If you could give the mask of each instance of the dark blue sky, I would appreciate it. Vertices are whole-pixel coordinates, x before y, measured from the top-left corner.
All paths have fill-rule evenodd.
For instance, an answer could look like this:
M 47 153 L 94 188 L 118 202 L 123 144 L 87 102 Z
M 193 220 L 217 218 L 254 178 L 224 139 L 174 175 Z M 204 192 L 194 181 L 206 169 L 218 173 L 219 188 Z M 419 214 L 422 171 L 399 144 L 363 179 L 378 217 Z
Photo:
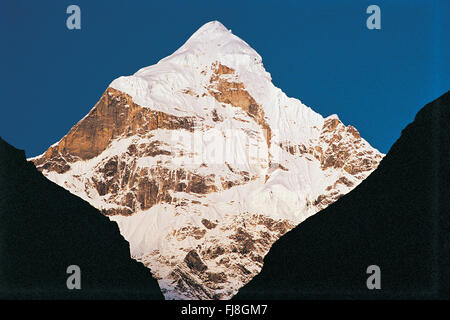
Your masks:
M 449 51 L 450 1 L 411 0 L 399 1 L 390 0 L 318 1 L 120 1 L 44 0 L 36 1 L 0 0 L 0 63 L 2 74 L 0 81 L 1 99 L 0 136 L 18 148 L 25 149 L 28 157 L 40 154 L 60 138 L 91 109 L 111 81 L 119 76 L 132 74 L 142 67 L 154 64 L 177 49 L 203 24 L 212 20 L 218 20 L 253 47 L 262 57 L 267 71 L 271 73 L 275 85 L 279 87 L 289 96 L 295 97 L 325 116 L 336 112 L 344 123 L 354 125 L 371 144 L 385 153 L 421 107 L 450 89 Z M 71 31 L 66 28 L 66 7 L 71 4 L 80 5 L 82 14 L 82 30 Z M 365 9 L 371 4 L 377 4 L 381 9 L 381 30 L 367 30 Z

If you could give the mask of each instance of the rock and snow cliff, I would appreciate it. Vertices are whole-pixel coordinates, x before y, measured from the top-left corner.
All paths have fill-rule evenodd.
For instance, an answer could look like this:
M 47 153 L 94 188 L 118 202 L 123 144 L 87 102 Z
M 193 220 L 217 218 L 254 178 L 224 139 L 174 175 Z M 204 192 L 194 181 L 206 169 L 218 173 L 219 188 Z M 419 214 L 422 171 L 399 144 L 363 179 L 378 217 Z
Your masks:
M 360 183 L 376 168 L 383 155 L 367 143 L 353 126 L 345 126 L 335 114 L 325 118 L 296 99 L 290 98 L 272 84 L 270 74 L 265 71 L 261 57 L 247 44 L 215 20 L 206 24 L 193 34 L 181 48 L 156 64 L 142 69 L 131 76 L 121 77 L 113 81 L 90 112 L 61 139 L 43 154 L 30 160 L 50 179 L 88 202 L 118 223 L 121 233 L 130 243 L 132 257 L 148 266 L 157 279 L 167 299 L 227 299 L 261 270 L 264 255 L 279 237 L 311 215 L 326 207 Z

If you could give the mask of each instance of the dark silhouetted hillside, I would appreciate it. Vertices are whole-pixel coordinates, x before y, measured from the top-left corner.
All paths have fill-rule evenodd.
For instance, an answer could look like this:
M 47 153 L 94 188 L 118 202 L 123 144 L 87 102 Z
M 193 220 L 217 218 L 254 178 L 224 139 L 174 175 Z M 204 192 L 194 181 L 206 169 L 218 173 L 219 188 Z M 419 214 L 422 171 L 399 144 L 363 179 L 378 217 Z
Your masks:
M 402 134 L 374 172 L 355 189 L 324 210 L 311 217 L 276 242 L 264 260 L 262 272 L 240 290 L 235 299 L 345 298 L 448 298 L 450 285 L 450 207 L 450 93 L 448 92 L 418 112 L 414 121 L 403 130 Z M 381 290 L 368 290 L 366 286 L 366 268 L 370 265 L 378 265 L 381 269 Z
M 0 138 L 0 298 L 7 299 L 163 299 L 157 282 L 145 266 L 131 259 L 128 244 L 121 236 L 117 226 L 89 204 L 48 180 L 31 163 L 26 161 L 24 152 L 14 148 Z M 69 276 L 66 272 L 68 265 L 78 265 L 81 269 L 81 290 L 67 290 L 66 281 Z

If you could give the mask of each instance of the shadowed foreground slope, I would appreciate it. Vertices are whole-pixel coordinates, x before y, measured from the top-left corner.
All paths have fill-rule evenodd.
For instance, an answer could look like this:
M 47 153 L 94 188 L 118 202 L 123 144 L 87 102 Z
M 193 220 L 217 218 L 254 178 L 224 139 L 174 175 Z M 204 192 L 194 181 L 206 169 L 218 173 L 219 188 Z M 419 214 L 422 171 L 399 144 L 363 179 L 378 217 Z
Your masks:
M 86 202 L 46 179 L 31 162 L 26 161 L 24 152 L 14 148 L 0 138 L 0 298 L 15 299 L 163 299 L 157 282 L 145 266 L 131 259 L 128 244 L 120 235 L 117 225 L 106 218 Z M 67 290 L 66 281 L 69 276 L 66 272 L 68 265 L 78 265 L 81 269 L 81 290 Z
M 374 172 L 354 190 L 324 210 L 306 220 L 275 243 L 264 260 L 263 271 L 239 291 L 234 299 L 326 298 L 450 298 L 449 286 L 450 256 L 450 193 L 450 93 L 448 92 L 418 112 L 414 121 L 403 130 L 402 134 Z M 381 270 L 381 290 L 368 290 L 366 286 L 368 265 L 378 265 Z

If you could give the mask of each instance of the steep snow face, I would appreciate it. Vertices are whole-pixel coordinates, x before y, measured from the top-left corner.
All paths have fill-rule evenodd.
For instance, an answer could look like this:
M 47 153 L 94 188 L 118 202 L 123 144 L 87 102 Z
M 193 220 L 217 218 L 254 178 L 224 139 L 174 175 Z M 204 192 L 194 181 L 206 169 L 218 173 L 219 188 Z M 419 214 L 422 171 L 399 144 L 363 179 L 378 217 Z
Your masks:
M 129 241 L 132 257 L 148 266 L 159 282 L 166 299 L 228 299 L 261 270 L 264 255 L 279 237 L 311 215 L 324 208 L 357 185 L 377 167 L 382 155 L 367 143 L 352 126 L 344 126 L 336 115 L 324 118 L 296 99 L 290 98 L 272 84 L 270 74 L 265 71 L 261 57 L 246 43 L 218 22 L 205 23 L 181 48 L 155 65 L 141 69 L 133 75 L 114 80 L 91 111 L 70 130 L 67 135 L 38 157 L 31 159 L 48 178 L 89 202 L 118 224 L 122 235 Z
M 203 26 L 189 38 L 187 42 L 172 55 L 161 60 L 155 65 L 141 69 L 132 76 L 118 78 L 111 83 L 111 87 L 126 93 L 133 97 L 133 101 L 142 106 L 180 116 L 193 113 L 203 117 L 205 113 L 204 108 L 212 98 L 208 93 L 208 88 L 213 71 L 211 66 L 218 62 L 222 65 L 234 70 L 234 78 L 238 78 L 241 83 L 245 84 L 245 89 L 264 109 L 265 115 L 270 127 L 275 129 L 273 138 L 282 137 L 294 143 L 301 142 L 319 133 L 319 129 L 323 126 L 323 117 L 296 99 L 289 98 L 279 89 L 272 84 L 270 74 L 264 69 L 261 56 L 245 42 L 233 34 L 217 21 L 207 23 Z M 186 89 L 201 96 L 199 97 L 185 95 Z M 184 107 L 179 110 L 173 108 L 174 103 Z M 233 75 L 225 73 L 224 78 L 233 79 Z
M 171 55 L 161 60 L 155 65 L 141 69 L 133 75 L 116 79 L 109 86 L 131 95 L 137 104 L 166 112 L 174 112 L 171 100 L 176 100 L 180 105 L 187 105 L 193 109 L 183 108 L 181 112 L 202 112 L 202 101 L 189 101 L 181 91 L 187 87 L 198 93 L 205 93 L 205 79 L 207 83 L 211 74 L 210 66 L 217 61 L 238 71 L 241 76 L 253 76 L 261 81 L 261 77 L 270 81 L 270 75 L 264 70 L 261 57 L 246 43 L 234 35 L 219 22 L 215 21 L 206 24 L 193 34 L 184 45 Z M 171 99 L 167 99 L 167 94 L 171 95 Z M 178 91 L 178 95 L 172 96 Z

